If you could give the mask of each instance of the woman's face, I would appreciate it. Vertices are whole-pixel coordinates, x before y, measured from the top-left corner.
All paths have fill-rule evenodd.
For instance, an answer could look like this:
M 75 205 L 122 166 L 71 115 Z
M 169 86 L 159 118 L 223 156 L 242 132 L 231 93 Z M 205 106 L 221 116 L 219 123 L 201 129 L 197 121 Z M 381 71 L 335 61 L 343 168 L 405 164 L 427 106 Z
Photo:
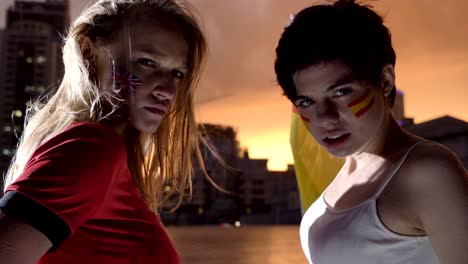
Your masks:
M 102 47 L 98 47 L 97 70 L 102 88 L 120 89 L 124 93 L 128 93 L 130 116 L 129 122 L 140 131 L 148 133 L 153 133 L 157 130 L 168 111 L 176 93 L 181 87 L 182 81 L 187 73 L 188 45 L 182 33 L 174 26 L 167 23 L 162 23 L 154 19 L 146 18 L 138 18 L 137 22 L 131 23 L 123 29 L 117 39 L 109 44 Z
M 343 157 L 366 150 L 369 146 L 379 136 L 386 116 L 389 112 L 384 100 L 383 89 L 359 82 L 353 77 L 349 68 L 339 61 L 333 61 L 310 66 L 295 73 L 293 77 L 297 92 L 297 100 L 293 102 L 309 125 L 308 129 L 315 139 L 330 153 L 339 157 Z

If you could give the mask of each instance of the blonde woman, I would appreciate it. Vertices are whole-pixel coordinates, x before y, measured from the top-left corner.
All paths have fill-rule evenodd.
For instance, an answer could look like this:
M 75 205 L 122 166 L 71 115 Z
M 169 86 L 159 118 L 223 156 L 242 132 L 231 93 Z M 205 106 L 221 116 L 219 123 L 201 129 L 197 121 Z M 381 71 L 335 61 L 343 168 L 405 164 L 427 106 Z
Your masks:
M 6 177 L 5 194 L 0 204 L 0 263 L 68 263 L 179 263 L 179 257 L 170 238 L 158 218 L 157 213 L 168 197 L 191 190 L 192 164 L 194 154 L 202 164 L 199 148 L 199 137 L 193 111 L 193 92 L 202 68 L 205 52 L 205 39 L 189 7 L 179 1 L 165 0 L 101 0 L 84 11 L 71 26 L 63 51 L 65 74 L 58 91 L 30 117 L 19 145 L 18 150 Z

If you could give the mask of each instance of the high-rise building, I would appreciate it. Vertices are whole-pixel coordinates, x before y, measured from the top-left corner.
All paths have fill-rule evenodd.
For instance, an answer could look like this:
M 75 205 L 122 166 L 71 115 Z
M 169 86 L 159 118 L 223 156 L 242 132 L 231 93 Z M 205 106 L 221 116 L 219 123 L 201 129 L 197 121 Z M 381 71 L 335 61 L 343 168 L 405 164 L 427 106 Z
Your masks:
M 30 100 L 42 94 L 48 89 L 54 89 L 63 76 L 63 68 L 61 48 L 63 42 L 62 37 L 68 24 L 68 10 L 67 0 L 46 0 L 42 2 L 32 1 L 16 0 L 13 6 L 9 7 L 6 14 L 6 28 L 1 31 L 0 58 L 2 65 L 0 70 L 0 172 L 4 174 L 16 150 L 17 138 L 21 133 L 24 122 L 26 106 Z
M 200 128 L 202 132 L 202 136 L 208 140 L 216 150 L 222 160 L 227 166 L 223 165 L 218 158 L 203 145 L 200 145 L 205 167 L 208 177 L 202 171 L 196 160 L 195 161 L 194 175 L 192 183 L 192 196 L 190 200 L 185 200 L 176 212 L 176 214 L 167 214 L 163 210 L 161 217 L 166 223 L 189 224 L 213 224 L 221 222 L 232 222 L 238 218 L 241 210 L 240 206 L 239 187 L 240 172 L 237 168 L 233 168 L 237 163 L 239 152 L 239 144 L 236 137 L 236 133 L 233 128 L 219 125 L 204 124 Z M 167 204 L 170 207 L 174 204 Z
M 223 165 L 214 155 L 203 146 L 204 162 L 207 173 L 214 183 L 230 193 L 217 189 L 202 172 L 199 166 L 195 166 L 195 173 L 192 186 L 192 200 L 186 200 L 174 214 L 166 214 L 164 211 L 161 215 L 164 222 L 181 225 L 190 224 L 206 224 L 233 223 L 237 222 L 248 224 L 298 224 L 301 214 L 298 190 L 293 165 L 289 166 L 287 171 L 269 171 L 267 167 L 268 159 L 250 159 L 247 149 L 241 155 L 235 130 L 231 127 L 205 124 L 203 136 L 208 138 L 222 159 L 228 166 Z
M 401 90 L 397 90 L 395 99 L 394 104 L 392 109 L 394 117 L 400 125 L 405 126 L 411 125 L 413 124 L 413 120 L 412 118 L 408 118 L 405 116 L 404 99 L 404 92 Z
M 445 116 L 430 120 L 420 123 L 406 126 L 405 128 L 412 133 L 426 139 L 438 142 L 444 145 L 450 149 L 460 158 L 463 163 L 465 168 L 468 168 L 468 122 L 449 116 Z
M 395 100 L 393 107 L 393 113 L 397 121 L 398 120 L 402 120 L 405 118 L 404 107 L 404 95 L 403 91 L 399 90 L 397 90 Z

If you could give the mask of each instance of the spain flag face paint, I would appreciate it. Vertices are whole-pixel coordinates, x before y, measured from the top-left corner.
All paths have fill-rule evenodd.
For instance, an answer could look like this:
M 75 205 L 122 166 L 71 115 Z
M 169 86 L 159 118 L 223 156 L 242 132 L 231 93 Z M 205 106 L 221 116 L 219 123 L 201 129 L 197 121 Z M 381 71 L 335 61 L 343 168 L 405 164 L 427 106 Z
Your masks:
M 360 117 L 363 115 L 370 109 L 374 102 L 374 99 L 371 93 L 370 89 L 367 89 L 365 93 L 361 96 L 349 103 L 348 106 L 356 117 Z

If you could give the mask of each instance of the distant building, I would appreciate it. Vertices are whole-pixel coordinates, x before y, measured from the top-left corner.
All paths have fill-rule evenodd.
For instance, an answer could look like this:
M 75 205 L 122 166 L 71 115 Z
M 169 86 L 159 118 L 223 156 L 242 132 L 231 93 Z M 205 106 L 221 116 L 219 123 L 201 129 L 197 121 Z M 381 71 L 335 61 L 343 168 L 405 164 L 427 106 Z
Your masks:
M 414 123 L 413 119 L 405 117 L 404 104 L 404 93 L 398 89 L 397 92 L 395 102 L 393 109 L 393 113 L 399 124 L 410 132 L 426 139 L 438 142 L 446 146 L 456 153 L 457 155 L 462 161 L 465 167 L 468 168 L 468 123 L 464 121 L 449 116 L 445 116 L 417 124 Z
M 224 161 L 229 167 L 225 167 L 206 149 L 202 147 L 206 169 L 208 174 L 213 181 L 223 189 L 234 194 L 229 194 L 216 188 L 206 177 L 198 166 L 196 166 L 191 200 L 186 200 L 175 213 L 161 213 L 161 219 L 168 224 L 184 225 L 191 224 L 215 224 L 228 223 L 232 224 L 239 221 L 245 224 L 299 224 L 301 214 L 298 190 L 293 167 L 289 166 L 288 170 L 283 172 L 272 172 L 267 169 L 267 159 L 251 159 L 246 150 L 240 155 L 239 146 L 235 131 L 230 127 L 205 124 L 206 134 Z
M 240 179 L 240 192 L 245 214 L 260 213 L 265 213 L 271 211 L 271 206 L 272 188 L 267 167 L 268 159 L 250 159 L 247 153 L 242 158 L 238 160 L 236 168 L 241 172 Z
M 272 204 L 272 213 L 274 221 L 274 224 L 299 224 L 302 216 L 301 209 L 301 205 L 294 167 L 293 165 L 288 165 L 287 171 L 280 171 L 270 172 L 270 176 L 272 185 L 272 196 L 271 200 Z
M 397 90 L 396 93 L 396 95 L 393 107 L 393 113 L 396 120 L 402 120 L 405 118 L 404 103 L 404 95 L 403 91 L 399 90 Z
M 301 219 L 301 209 L 297 184 L 293 165 L 289 165 L 287 171 L 267 171 L 266 164 L 265 162 L 263 177 L 248 177 L 249 173 L 242 179 L 248 184 L 241 185 L 241 190 L 244 195 L 243 202 L 244 200 L 245 211 L 241 218 L 241 222 L 248 225 L 257 224 L 299 224 Z M 248 162 L 252 165 L 255 164 L 259 165 L 262 163 L 254 163 Z M 265 191 L 261 193 L 262 184 Z M 258 170 L 262 167 L 258 165 Z
M 221 164 L 215 156 L 205 147 L 201 145 L 206 170 L 209 177 L 220 189 L 216 188 L 204 174 L 199 166 L 195 166 L 195 173 L 192 185 L 192 200 L 185 200 L 175 214 L 162 214 L 166 223 L 183 224 L 217 224 L 221 222 L 233 222 L 238 219 L 241 210 L 239 192 L 239 171 L 233 168 L 237 161 L 239 156 L 239 143 L 237 142 L 236 133 L 232 127 L 227 127 L 216 125 L 204 124 L 202 130 L 205 138 L 207 138 L 215 148 L 222 159 L 228 166 Z
M 24 121 L 26 105 L 29 100 L 43 93 L 46 89 L 60 81 L 63 75 L 63 67 L 61 50 L 62 42 L 62 36 L 68 23 L 67 1 L 63 0 L 47 0 L 43 2 L 23 1 L 16 0 L 13 7 L 8 8 L 6 16 L 6 28 L 1 33 L 0 58 L 2 65 L 0 72 L 0 148 L 0 172 L 4 172 L 16 150 L 17 140 L 15 133 L 20 134 Z
M 401 126 L 405 126 L 414 124 L 413 120 L 412 118 L 408 118 L 405 116 L 404 97 L 404 91 L 400 90 L 397 89 L 394 104 L 392 110 L 394 116 L 397 121 Z
M 414 125 L 410 125 L 404 126 L 407 130 L 417 135 L 426 139 L 438 142 L 453 150 L 462 161 L 465 167 L 468 168 L 468 123 L 464 121 L 448 116 L 435 119 Z
M 300 222 L 301 214 L 299 196 L 297 184 L 294 169 L 292 165 L 288 166 L 288 171 L 269 171 L 267 168 L 267 159 L 250 159 L 247 154 L 238 161 L 238 167 L 241 172 L 241 183 L 240 188 L 244 211 L 241 218 L 242 224 L 297 224 Z

